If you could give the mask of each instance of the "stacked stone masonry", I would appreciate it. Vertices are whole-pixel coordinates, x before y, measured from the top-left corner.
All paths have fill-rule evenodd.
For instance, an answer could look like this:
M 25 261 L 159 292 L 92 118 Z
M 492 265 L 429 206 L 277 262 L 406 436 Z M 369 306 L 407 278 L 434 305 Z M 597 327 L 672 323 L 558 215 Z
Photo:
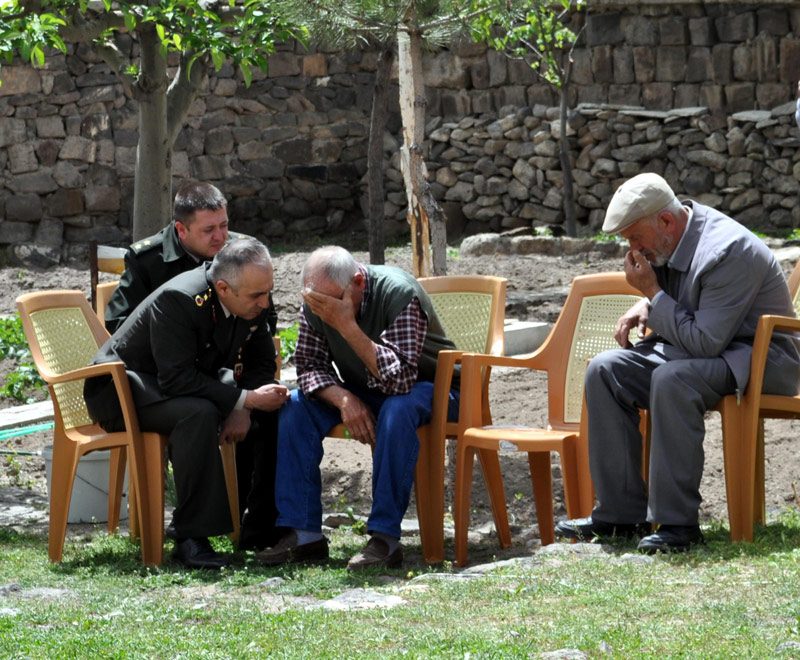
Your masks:
M 775 229 L 798 226 L 798 134 L 789 107 L 800 72 L 800 11 L 796 3 L 691 2 L 617 2 L 594 0 L 589 18 L 574 16 L 575 28 L 585 27 L 575 54 L 569 139 L 574 160 L 579 220 L 584 231 L 595 231 L 614 186 L 632 173 L 648 169 L 662 172 L 681 193 L 711 201 L 752 226 Z M 210 77 L 177 140 L 173 156 L 174 181 L 192 177 L 216 183 L 228 196 L 233 227 L 273 242 L 284 237 L 363 228 L 368 130 L 376 57 L 374 52 L 329 53 L 286 43 L 270 60 L 270 69 L 247 87 L 229 65 Z M 104 63 L 87 47 L 73 47 L 67 55 L 54 54 L 40 71 L 17 62 L 0 70 L 0 259 L 41 265 L 85 261 L 88 241 L 125 245 L 131 241 L 130 220 L 138 128 L 136 106 Z M 555 95 L 526 64 L 472 43 L 425 55 L 430 185 L 447 210 L 453 234 L 562 223 Z M 385 138 L 388 233 L 407 233 L 403 212 L 405 196 L 397 163 L 399 120 L 396 83 L 391 89 L 389 126 Z M 136 52 L 137 45 L 122 37 L 118 47 Z

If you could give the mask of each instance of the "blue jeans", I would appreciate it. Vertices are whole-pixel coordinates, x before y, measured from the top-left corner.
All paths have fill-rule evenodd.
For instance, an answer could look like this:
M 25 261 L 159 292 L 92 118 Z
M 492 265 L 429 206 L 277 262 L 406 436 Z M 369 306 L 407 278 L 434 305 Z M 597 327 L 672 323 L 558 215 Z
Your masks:
M 372 391 L 352 390 L 371 409 L 376 419 L 376 442 L 373 455 L 372 493 L 373 503 L 367 527 L 369 533 L 379 532 L 397 539 L 401 534 L 401 522 L 409 503 L 419 449 L 417 428 L 431 421 L 433 382 L 417 382 L 407 394 L 388 396 Z M 338 409 L 314 398 L 306 398 L 299 389 L 293 391 L 288 402 L 280 409 L 276 485 L 276 502 L 279 514 L 276 525 L 315 532 L 321 531 L 322 512 L 320 463 L 323 457 L 323 437 L 342 420 Z M 458 412 L 458 393 L 451 390 L 447 419 L 456 420 Z

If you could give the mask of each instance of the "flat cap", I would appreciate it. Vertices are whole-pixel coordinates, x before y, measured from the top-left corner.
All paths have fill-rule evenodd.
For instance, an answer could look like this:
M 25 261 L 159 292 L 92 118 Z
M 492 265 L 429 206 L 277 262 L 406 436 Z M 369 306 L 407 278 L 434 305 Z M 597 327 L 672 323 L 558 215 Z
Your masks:
M 624 182 L 615 192 L 607 208 L 602 230 L 607 233 L 616 234 L 642 218 L 656 213 L 671 203 L 676 197 L 669 185 L 662 177 L 654 173 L 642 173 Z

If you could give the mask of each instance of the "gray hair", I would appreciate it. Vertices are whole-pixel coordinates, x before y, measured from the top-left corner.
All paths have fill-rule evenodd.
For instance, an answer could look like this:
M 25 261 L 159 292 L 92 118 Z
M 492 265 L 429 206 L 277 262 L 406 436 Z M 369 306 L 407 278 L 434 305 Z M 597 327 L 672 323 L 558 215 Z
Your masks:
M 340 246 L 324 246 L 314 251 L 307 260 L 301 272 L 301 283 L 303 287 L 310 281 L 320 279 L 330 281 L 343 288 L 348 286 L 359 269 L 359 265 L 350 252 Z
M 272 268 L 272 261 L 268 250 L 264 244 L 252 237 L 241 237 L 228 242 L 215 256 L 209 269 L 209 275 L 212 282 L 223 280 L 235 289 L 239 284 L 240 275 L 245 266 L 252 265 L 266 270 Z

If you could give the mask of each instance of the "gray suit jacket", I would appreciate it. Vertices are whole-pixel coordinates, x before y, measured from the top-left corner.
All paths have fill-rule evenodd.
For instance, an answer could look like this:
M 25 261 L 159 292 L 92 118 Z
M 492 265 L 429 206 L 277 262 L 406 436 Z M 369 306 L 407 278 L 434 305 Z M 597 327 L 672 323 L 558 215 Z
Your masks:
M 687 202 L 693 209 L 693 215 L 678 246 L 666 266 L 655 269 L 660 284 L 665 293 L 656 297 L 650 313 L 648 325 L 655 334 L 647 339 L 654 341 L 660 337 L 694 357 L 700 358 L 723 357 L 735 377 L 738 391 L 742 391 L 748 383 L 753 340 L 759 317 L 767 313 L 795 317 L 794 310 L 784 275 L 771 250 L 749 230 L 731 218 L 709 207 L 693 202 Z M 771 344 L 767 370 L 779 369 L 786 372 L 786 384 L 797 386 L 797 376 L 800 360 L 794 340 L 786 335 L 776 335 Z

